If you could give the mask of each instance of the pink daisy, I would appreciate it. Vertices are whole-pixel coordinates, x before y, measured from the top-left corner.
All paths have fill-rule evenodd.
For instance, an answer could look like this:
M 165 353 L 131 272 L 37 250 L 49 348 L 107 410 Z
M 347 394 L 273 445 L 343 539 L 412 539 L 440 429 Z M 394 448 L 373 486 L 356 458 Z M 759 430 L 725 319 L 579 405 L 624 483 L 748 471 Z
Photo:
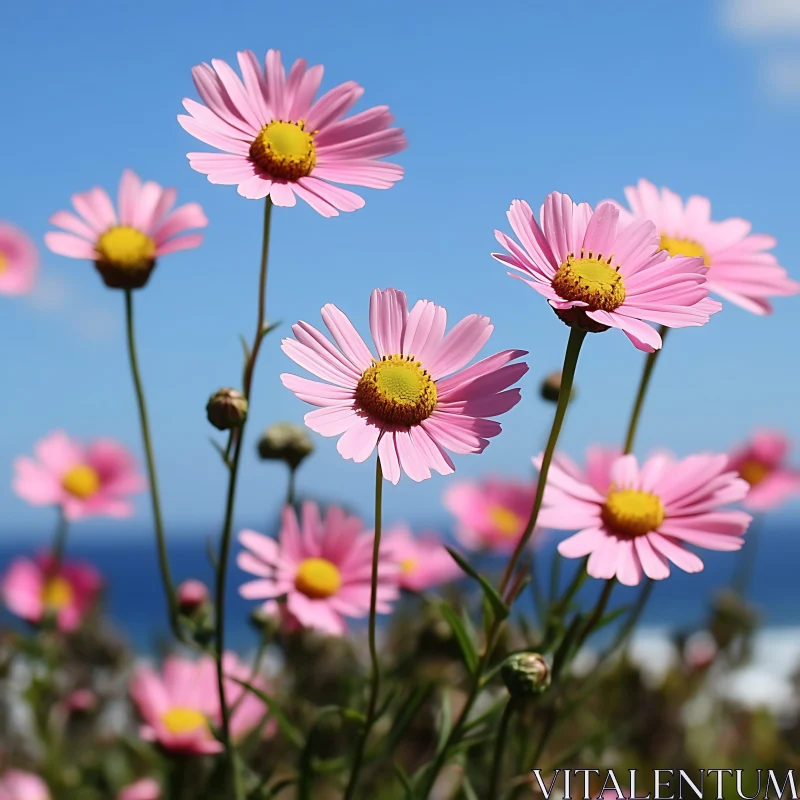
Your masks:
M 35 624 L 39 623 L 47 616 L 52 615 L 60 631 L 69 632 L 77 628 L 86 614 L 95 606 L 102 583 L 101 577 L 94 567 L 86 563 L 63 561 L 56 567 L 50 555 L 41 555 L 33 559 L 21 557 L 14 560 L 0 582 L 0 592 L 7 608 L 21 618 Z
M 670 575 L 669 561 L 687 572 L 700 572 L 704 563 L 684 546 L 689 544 L 713 550 L 740 550 L 751 516 L 739 510 L 720 510 L 721 506 L 740 501 L 746 495 L 748 484 L 730 469 L 727 455 L 699 454 L 678 461 L 663 453 L 649 458 L 640 468 L 634 455 L 621 455 L 604 463 L 595 462 L 591 480 L 563 455 L 556 456 L 550 470 L 539 522 L 545 528 L 580 531 L 559 544 L 558 551 L 564 557 L 577 558 L 589 555 L 587 570 L 592 577 L 606 579 L 616 577 L 624 585 L 637 585 L 644 575 L 656 581 Z M 537 468 L 541 463 L 540 455 L 535 461 Z
M 374 356 L 345 314 L 329 303 L 322 308 L 322 317 L 339 348 L 311 325 L 300 321 L 292 329 L 296 339 L 283 339 L 282 349 L 292 360 L 327 383 L 321 383 L 290 374 L 281 374 L 282 383 L 302 400 L 322 408 L 305 415 L 306 425 L 323 436 L 341 436 L 337 448 L 342 457 L 363 463 L 377 447 L 385 478 L 396 485 L 403 471 L 414 481 L 430 478 L 432 469 L 444 475 L 456 469 L 444 448 L 459 454 L 481 453 L 501 430 L 500 423 L 487 418 L 503 414 L 520 401 L 519 389 L 508 389 L 529 369 L 525 363 L 508 363 L 526 354 L 523 350 L 506 350 L 463 369 L 489 339 L 493 329 L 489 318 L 474 314 L 464 318 L 445 336 L 447 310 L 426 300 L 419 300 L 409 313 L 405 293 L 394 289 L 375 290 L 370 297 L 370 328 L 378 355 Z
M 33 242 L 23 231 L 8 223 L 0 221 L 0 294 L 13 295 L 18 295 L 26 293 L 33 287 L 38 266 L 38 252 Z
M 138 473 L 133 457 L 121 444 L 109 439 L 98 439 L 86 445 L 69 438 L 64 431 L 56 431 L 34 445 L 35 458 L 19 457 L 14 462 L 13 488 L 17 495 L 34 506 L 49 505 L 59 506 L 67 519 L 71 521 L 90 516 L 126 517 L 132 515 L 134 508 L 128 497 L 145 489 L 144 477 Z
M 511 552 L 515 548 L 531 514 L 535 493 L 535 485 L 527 482 L 498 478 L 487 478 L 479 482 L 466 481 L 450 486 L 444 495 L 444 505 L 456 518 L 455 534 L 462 545 L 469 549 L 485 549 Z
M 387 528 L 382 545 L 385 554 L 400 566 L 398 581 L 401 588 L 414 592 L 421 592 L 431 587 L 458 579 L 463 573 L 444 547 L 439 537 L 432 533 L 416 536 L 412 532 L 410 526 L 404 523 L 397 523 Z
M 117 796 L 117 800 L 161 800 L 162 794 L 159 783 L 154 778 L 144 778 L 122 788 Z
M 387 190 L 404 175 L 402 167 L 378 160 L 403 150 L 407 145 L 402 129 L 389 127 L 394 120 L 386 105 L 373 107 L 347 118 L 342 117 L 362 96 L 364 89 L 351 80 L 332 89 L 314 102 L 324 72 L 321 64 L 307 69 L 305 60 L 297 59 L 286 77 L 279 50 L 269 50 L 263 71 L 253 51 L 237 53 L 242 80 L 225 61 L 214 59 L 211 66 L 203 63 L 192 70 L 195 85 L 205 105 L 186 98 L 182 103 L 191 116 L 178 115 L 178 121 L 187 132 L 223 153 L 188 153 L 191 167 L 216 184 L 238 185 L 238 194 L 251 199 L 269 197 L 278 206 L 295 206 L 296 195 L 325 217 L 337 216 L 338 211 L 352 211 L 362 207 L 365 201 L 357 194 L 334 185 L 340 183 Z
M 370 606 L 373 534 L 363 529 L 363 523 L 359 518 L 347 515 L 338 507 L 329 507 L 323 521 L 316 503 L 303 503 L 300 523 L 293 508 L 288 506 L 283 509 L 281 530 L 277 541 L 248 529 L 239 533 L 239 540 L 246 550 L 238 555 L 237 563 L 241 569 L 259 577 L 239 587 L 241 596 L 251 600 L 266 600 L 264 611 L 274 613 L 278 611 L 276 598 L 286 596 L 286 608 L 291 620 L 306 628 L 313 628 L 331 635 L 343 635 L 346 631 L 345 618 L 361 618 L 367 616 Z M 384 614 L 392 612 L 391 604 L 399 595 L 397 584 L 398 567 L 387 554 L 383 553 L 380 562 L 376 612 Z
M 595 211 L 586 203 L 576 204 L 565 194 L 554 192 L 547 197 L 540 213 L 541 228 L 527 202 L 514 200 L 507 214 L 510 224 L 522 246 L 500 231 L 495 231 L 496 239 L 510 254 L 493 254 L 494 258 L 522 274 L 514 275 L 545 297 L 563 321 L 597 333 L 612 327 L 621 329 L 638 349 L 651 353 L 662 346 L 660 335 L 648 322 L 675 328 L 704 325 L 721 306 L 707 297 L 706 267 L 700 258 L 677 257 L 670 260 L 667 253 L 659 249 L 660 239 L 654 224 L 646 220 L 624 227 L 620 225 L 620 211 L 613 203 L 602 203 Z
M 672 256 L 693 256 L 702 258 L 708 269 L 708 289 L 749 311 L 760 315 L 771 314 L 773 309 L 767 297 L 792 295 L 800 292 L 800 283 L 789 278 L 786 271 L 770 251 L 777 243 L 772 236 L 750 233 L 752 224 L 742 218 L 730 218 L 719 222 L 711 221 L 711 205 L 708 198 L 693 195 L 684 203 L 681 197 L 666 188 L 659 189 L 645 179 L 641 179 L 636 187 L 625 187 L 625 192 L 631 211 L 621 208 L 620 224 L 626 225 L 643 220 L 650 220 L 656 225 L 661 248 Z
M 735 449 L 730 455 L 730 468 L 736 471 L 749 485 L 749 490 L 742 504 L 747 508 L 754 511 L 766 511 L 777 507 L 793 496 L 800 495 L 800 469 L 788 466 L 786 462 L 791 443 L 786 435 L 778 431 L 758 430 L 753 435 L 750 441 L 744 445 Z
M 92 260 L 108 288 L 139 289 L 146 284 L 158 258 L 173 252 L 199 247 L 203 238 L 202 234 L 178 235 L 189 229 L 206 227 L 208 221 L 199 203 L 189 203 L 172 210 L 178 194 L 175 189 L 162 187 L 153 181 L 142 182 L 131 169 L 123 173 L 119 188 L 117 210 L 104 189 L 96 187 L 87 192 L 73 195 L 72 202 L 78 216 L 68 211 L 59 211 L 50 218 L 50 223 L 69 232 L 50 232 L 45 235 L 45 243 L 53 252 L 67 257 Z
M 10 770 L 0 775 L 0 800 L 51 800 L 51 793 L 43 779 L 34 774 L 17 770 Z

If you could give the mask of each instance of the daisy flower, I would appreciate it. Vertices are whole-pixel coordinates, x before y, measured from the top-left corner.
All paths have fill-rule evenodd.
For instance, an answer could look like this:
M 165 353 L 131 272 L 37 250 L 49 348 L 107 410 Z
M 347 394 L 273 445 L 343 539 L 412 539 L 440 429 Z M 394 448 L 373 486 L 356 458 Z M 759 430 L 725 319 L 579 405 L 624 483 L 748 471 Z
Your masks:
M 747 508 L 754 511 L 766 511 L 777 507 L 793 496 L 800 495 L 800 469 L 791 467 L 786 463 L 791 443 L 786 435 L 778 431 L 758 430 L 746 444 L 735 449 L 730 455 L 730 467 L 737 472 L 749 485 L 749 490 L 742 504 Z
M 102 583 L 99 573 L 90 565 L 80 562 L 62 561 L 56 566 L 51 555 L 41 555 L 34 559 L 22 557 L 14 560 L 0 582 L 0 593 L 7 608 L 18 617 L 38 625 L 48 614 L 54 617 L 59 630 L 69 632 L 76 629 L 84 617 L 95 605 Z
M 239 534 L 239 541 L 247 549 L 238 555 L 237 562 L 241 569 L 258 578 L 240 586 L 240 596 L 250 600 L 265 600 L 264 609 L 269 615 L 278 611 L 277 598 L 286 597 L 285 607 L 291 622 L 332 635 L 340 636 L 346 632 L 345 618 L 367 617 L 370 606 L 373 534 L 364 530 L 360 518 L 346 515 L 340 508 L 329 507 L 323 521 L 316 503 L 306 502 L 302 507 L 300 522 L 292 506 L 283 508 L 281 529 L 277 541 L 248 529 Z M 392 612 L 391 603 L 398 598 L 397 575 L 399 569 L 385 551 L 380 558 L 376 612 L 384 614 Z
M 415 536 L 407 523 L 397 523 L 387 528 L 381 545 L 386 554 L 400 566 L 398 581 L 401 588 L 414 592 L 421 592 L 429 588 L 458 579 L 464 574 L 444 547 L 440 538 L 432 533 Z
M 594 210 L 586 203 L 576 204 L 565 194 L 553 192 L 546 199 L 540 213 L 541 227 L 527 202 L 514 200 L 507 214 L 509 222 L 521 245 L 500 231 L 494 231 L 498 242 L 508 251 L 508 255 L 494 253 L 493 257 L 522 275 L 508 274 L 521 280 L 545 297 L 562 320 L 592 332 L 604 331 L 611 327 L 621 329 L 638 349 L 652 353 L 662 346 L 661 336 L 648 322 L 675 328 L 704 325 L 721 306 L 708 298 L 707 269 L 701 258 L 680 256 L 670 259 L 668 253 L 660 249 L 660 238 L 653 223 L 646 220 L 624 227 L 620 223 L 620 211 L 613 203 L 603 203 Z
M 36 247 L 31 240 L 25 233 L 9 223 L 0 221 L 0 294 L 13 295 L 18 295 L 26 293 L 32 289 L 38 267 L 38 255 Z
M 444 475 L 456 469 L 445 449 L 460 454 L 481 453 L 501 430 L 500 423 L 487 418 L 503 414 L 520 401 L 519 389 L 508 389 L 529 369 L 525 363 L 510 363 L 527 353 L 521 350 L 506 350 L 463 369 L 488 340 L 493 330 L 489 318 L 474 314 L 464 318 L 445 336 L 446 309 L 431 302 L 420 299 L 409 313 L 405 293 L 392 289 L 372 291 L 368 320 L 378 356 L 373 355 L 348 318 L 331 303 L 322 308 L 322 318 L 339 348 L 315 328 L 302 321 L 292 327 L 296 339 L 283 339 L 282 350 L 295 362 L 328 384 L 289 374 L 281 374 L 282 383 L 304 401 L 322 408 L 305 415 L 307 427 L 324 436 L 341 436 L 336 447 L 344 458 L 363 463 L 377 446 L 384 477 L 396 485 L 403 470 L 415 482 L 430 478 L 431 469 Z
M 482 549 L 512 551 L 518 543 L 530 516 L 535 496 L 535 486 L 528 482 L 497 478 L 487 478 L 479 482 L 466 481 L 450 486 L 444 495 L 444 505 L 456 519 L 456 535 L 460 543 L 468 549 Z
M 551 466 L 539 522 L 545 528 L 580 531 L 559 544 L 558 552 L 567 559 L 589 556 L 587 571 L 592 577 L 604 579 L 616 578 L 625 585 L 637 585 L 644 575 L 656 581 L 670 575 L 670 562 L 686 572 L 700 572 L 704 565 L 700 558 L 686 548 L 687 543 L 712 550 L 729 551 L 740 549 L 752 516 L 742 511 L 721 509 L 725 505 L 743 500 L 749 485 L 731 470 L 727 455 L 697 454 L 678 461 L 665 454 L 652 455 L 640 468 L 635 455 L 626 455 L 595 462 L 591 479 L 563 455 L 558 455 Z M 540 456 L 533 462 L 540 467 Z
M 178 235 L 189 229 L 206 227 L 208 222 L 199 203 L 189 203 L 172 210 L 178 194 L 175 189 L 162 187 L 153 181 L 142 183 L 135 173 L 128 169 L 123 173 L 119 189 L 117 210 L 104 189 L 96 187 L 87 192 L 73 195 L 72 202 L 77 215 L 67 211 L 59 211 L 50 218 L 50 223 L 68 232 L 50 232 L 45 235 L 45 242 L 52 251 L 63 256 L 93 261 L 106 285 L 111 288 L 138 289 L 146 284 L 159 257 L 174 252 L 198 247 L 203 239 L 202 234 Z
M 35 774 L 13 769 L 7 771 L 0 776 L 0 800 L 51 800 L 52 796 L 45 781 Z
M 109 439 L 98 439 L 86 445 L 68 437 L 64 431 L 57 431 L 37 442 L 34 448 L 36 458 L 20 457 L 15 460 L 13 488 L 17 495 L 34 506 L 55 505 L 61 508 L 67 520 L 71 521 L 90 516 L 126 517 L 133 514 L 133 506 L 128 497 L 145 489 L 145 480 L 137 470 L 133 457 L 121 444 Z
M 216 184 L 238 185 L 238 194 L 250 199 L 269 197 L 278 206 L 295 206 L 297 196 L 325 217 L 337 216 L 339 211 L 353 211 L 365 205 L 361 196 L 334 184 L 339 183 L 387 190 L 404 175 L 402 167 L 379 160 L 407 147 L 402 129 L 389 127 L 394 119 L 386 106 L 375 106 L 347 118 L 343 118 L 365 91 L 353 81 L 341 84 L 314 101 L 324 73 L 321 64 L 308 68 L 304 59 L 297 59 L 286 77 L 279 50 L 268 50 L 263 70 L 253 51 L 237 53 L 242 78 L 224 61 L 215 59 L 192 70 L 195 85 L 204 105 L 187 98 L 182 102 L 190 116 L 178 115 L 179 124 L 190 134 L 223 153 L 188 153 L 191 167 Z
M 692 196 L 684 203 L 681 197 L 664 187 L 660 190 L 647 180 L 641 179 L 637 186 L 626 187 L 624 191 L 631 211 L 621 208 L 620 224 L 626 225 L 643 220 L 650 220 L 656 225 L 660 240 L 660 247 L 670 255 L 700 257 L 708 268 L 708 289 L 721 297 L 755 314 L 764 315 L 772 313 L 773 308 L 767 297 L 793 295 L 800 292 L 800 283 L 789 278 L 786 271 L 769 251 L 777 245 L 775 239 L 769 235 L 751 233 L 751 223 L 741 218 L 731 218 L 717 222 L 711 220 L 711 205 L 709 199 L 701 196 Z

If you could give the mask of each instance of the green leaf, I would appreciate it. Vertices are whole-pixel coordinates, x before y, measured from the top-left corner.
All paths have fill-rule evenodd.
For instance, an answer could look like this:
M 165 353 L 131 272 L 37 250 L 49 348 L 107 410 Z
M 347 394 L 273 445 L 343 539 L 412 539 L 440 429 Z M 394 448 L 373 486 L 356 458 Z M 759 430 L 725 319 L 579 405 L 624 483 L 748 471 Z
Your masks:
M 243 349 L 244 359 L 245 364 L 249 363 L 251 356 L 251 352 L 250 347 L 245 338 L 241 333 L 239 337 Z
M 445 746 L 450 735 L 452 727 L 452 708 L 449 688 L 444 687 L 442 696 L 441 721 L 436 750 L 436 754 L 440 753 Z
M 402 785 L 405 793 L 406 800 L 414 800 L 415 795 L 413 785 L 405 772 L 401 766 L 394 761 L 393 768 L 395 773 Z
M 209 437 L 209 441 L 220 456 L 224 464 L 229 468 L 231 467 L 227 452 L 223 446 L 218 443 L 215 439 Z
M 480 800 L 468 776 L 464 773 L 461 786 L 461 791 L 464 796 L 465 800 Z
M 482 576 L 456 551 L 450 547 L 446 547 L 448 552 L 465 574 L 477 581 L 482 589 L 484 596 L 491 605 L 493 611 L 496 617 L 500 620 L 506 619 L 510 612 L 508 606 L 506 605 L 497 591 L 486 578 Z
M 469 674 L 473 675 L 476 669 L 478 662 L 478 654 L 474 642 L 470 636 L 462 620 L 449 604 L 443 601 L 439 605 L 440 611 L 450 627 L 459 645 L 464 662 Z
M 266 323 L 262 330 L 262 338 L 265 337 L 274 330 L 280 325 L 282 324 L 282 320 L 274 323 Z
M 249 691 L 268 705 L 270 711 L 283 735 L 295 746 L 302 749 L 305 745 L 305 741 L 303 735 L 288 719 L 279 706 L 276 700 L 265 692 L 246 681 L 241 680 L 232 677 L 231 679 Z
M 594 632 L 603 627 L 610 624 L 620 616 L 630 610 L 632 606 L 622 606 L 602 616 L 592 631 Z
M 387 752 L 392 752 L 396 746 L 400 743 L 418 711 L 435 687 L 432 681 L 422 686 L 417 687 L 400 707 L 394 719 L 389 733 L 386 738 L 385 748 Z
M 552 673 L 553 682 L 559 676 L 561 669 L 565 663 L 568 656 L 584 625 L 586 615 L 578 613 L 574 618 L 572 622 L 554 655 Z

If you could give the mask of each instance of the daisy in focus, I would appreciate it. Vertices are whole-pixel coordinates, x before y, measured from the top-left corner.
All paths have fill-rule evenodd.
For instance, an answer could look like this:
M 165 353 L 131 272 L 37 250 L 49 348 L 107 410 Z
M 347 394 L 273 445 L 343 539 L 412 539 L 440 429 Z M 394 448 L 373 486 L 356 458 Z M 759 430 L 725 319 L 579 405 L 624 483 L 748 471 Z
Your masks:
M 539 521 L 543 528 L 580 531 L 559 544 L 558 552 L 567 559 L 589 556 L 587 571 L 590 576 L 602 579 L 616 578 L 625 585 L 637 585 L 644 575 L 656 581 L 670 576 L 670 562 L 686 572 L 700 572 L 704 566 L 702 560 L 685 546 L 692 545 L 712 550 L 727 551 L 739 550 L 752 517 L 746 512 L 722 508 L 745 498 L 749 485 L 732 470 L 727 455 L 698 454 L 679 460 L 663 454 L 651 456 L 640 468 L 635 455 L 620 455 L 603 463 L 595 462 L 591 479 L 567 458 L 559 454 L 551 466 Z M 541 463 L 540 455 L 535 461 L 537 468 Z
M 281 531 L 277 540 L 250 530 L 241 531 L 238 538 L 245 550 L 238 555 L 237 562 L 241 569 L 258 578 L 240 586 L 240 596 L 250 600 L 265 600 L 264 609 L 269 615 L 278 612 L 277 598 L 285 597 L 285 607 L 290 623 L 336 636 L 344 635 L 347 629 L 346 618 L 362 618 L 368 615 L 370 606 L 373 533 L 364 530 L 362 521 L 336 507 L 329 507 L 323 519 L 315 502 L 305 502 L 299 520 L 292 506 L 283 507 Z M 391 613 L 393 603 L 398 597 L 398 566 L 383 548 L 380 559 L 377 594 L 377 613 Z
M 215 184 L 238 185 L 238 194 L 250 199 L 269 197 L 277 206 L 294 206 L 298 196 L 326 218 L 361 208 L 365 202 L 358 194 L 334 185 L 340 183 L 379 189 L 389 188 L 404 175 L 402 167 L 379 160 L 399 152 L 407 146 L 402 129 L 390 127 L 394 119 L 386 106 L 377 106 L 344 118 L 365 90 L 353 81 L 343 83 L 314 100 L 325 70 L 319 65 L 308 68 L 304 59 L 297 59 L 286 76 L 279 50 L 268 50 L 263 68 L 251 50 L 237 53 L 242 78 L 224 61 L 215 59 L 192 68 L 194 83 L 205 105 L 184 98 L 183 104 L 190 116 L 178 115 L 178 121 L 188 133 L 223 153 L 188 153 L 191 167 Z
M 116 210 L 106 191 L 99 187 L 72 196 L 72 202 L 77 215 L 67 211 L 58 211 L 48 221 L 67 232 L 47 232 L 45 242 L 51 251 L 63 256 L 92 261 L 108 288 L 138 289 L 146 284 L 159 258 L 170 253 L 198 247 L 203 239 L 202 234 L 179 235 L 190 229 L 206 227 L 208 222 L 199 203 L 187 203 L 173 210 L 177 195 L 176 189 L 162 187 L 153 181 L 142 182 L 132 170 L 128 169 L 122 174 Z
M 429 588 L 456 580 L 464 575 L 443 545 L 439 537 L 432 533 L 415 536 L 410 526 L 405 523 L 397 523 L 387 528 L 381 546 L 387 555 L 399 565 L 400 570 L 398 580 L 400 587 L 410 592 L 421 592 Z
M 766 511 L 776 508 L 794 496 L 800 496 L 800 469 L 791 466 L 786 463 L 791 444 L 790 439 L 784 434 L 778 431 L 758 430 L 747 443 L 730 453 L 730 465 L 749 485 L 749 490 L 743 502 L 744 507 L 754 511 Z
M 282 351 L 298 364 L 328 384 L 289 374 L 281 374 L 282 383 L 304 401 L 322 408 L 304 415 L 307 426 L 323 436 L 341 436 L 336 446 L 342 457 L 363 463 L 377 447 L 384 476 L 395 485 L 404 471 L 415 482 L 430 478 L 432 470 L 446 476 L 456 469 L 446 449 L 458 454 L 481 453 L 501 430 L 500 423 L 487 418 L 501 415 L 520 402 L 520 390 L 509 388 L 528 371 L 525 362 L 512 363 L 527 353 L 521 350 L 505 350 L 464 369 L 486 343 L 494 330 L 489 318 L 474 314 L 461 319 L 445 336 L 447 317 L 445 308 L 421 299 L 409 313 L 405 293 L 391 289 L 373 291 L 370 300 L 370 328 L 378 355 L 373 355 L 348 318 L 335 306 L 327 303 L 321 314 L 338 348 L 313 326 L 301 321 L 292 327 L 296 339 L 283 339 Z
M 0 800 L 51 800 L 52 796 L 45 781 L 35 774 L 12 769 L 0 775 Z
M 621 329 L 638 349 L 652 353 L 662 346 L 661 336 L 648 322 L 675 328 L 705 325 L 721 305 L 708 299 L 707 268 L 700 257 L 678 256 L 670 259 L 668 253 L 660 249 L 660 238 L 653 223 L 644 219 L 626 227 L 620 224 L 620 210 L 612 203 L 603 203 L 594 210 L 586 203 L 575 204 L 568 195 L 554 192 L 546 198 L 540 214 L 541 225 L 537 222 L 529 205 L 525 201 L 514 200 L 507 214 L 509 222 L 521 245 L 500 231 L 495 231 L 496 238 L 509 254 L 492 254 L 494 258 L 522 275 L 511 274 L 544 296 L 563 321 L 591 332 L 600 332 L 612 327 Z
M 14 559 L 0 582 L 0 593 L 7 608 L 19 617 L 36 625 L 49 616 L 53 617 L 59 630 L 69 632 L 77 628 L 85 616 L 95 606 L 102 584 L 101 576 L 91 565 L 79 562 L 63 561 L 56 565 L 52 557 L 48 555 L 41 555 L 34 559 L 22 557 Z
M 751 233 L 751 223 L 741 218 L 730 218 L 719 222 L 711 220 L 711 205 L 709 199 L 701 196 L 692 196 L 684 203 L 682 198 L 667 188 L 659 189 L 647 180 L 641 179 L 637 186 L 626 187 L 624 191 L 631 210 L 620 208 L 620 224 L 625 225 L 649 219 L 656 225 L 660 240 L 660 247 L 671 256 L 699 256 L 708 268 L 708 289 L 719 296 L 747 310 L 760 315 L 772 314 L 773 308 L 768 297 L 793 295 L 800 292 L 800 283 L 789 278 L 786 271 L 769 251 L 777 245 L 775 239 L 769 235 Z
M 32 241 L 23 231 L 8 223 L 0 221 L 0 294 L 13 295 L 20 295 L 29 292 L 33 287 L 38 267 L 38 253 L 36 247 Z
M 14 463 L 13 488 L 17 495 L 34 506 L 50 505 L 59 506 L 67 520 L 72 521 L 91 516 L 127 517 L 133 514 L 133 505 L 128 498 L 133 494 L 143 491 L 145 487 L 144 477 L 138 472 L 133 456 L 120 444 L 110 439 L 98 439 L 86 445 L 69 437 L 62 431 L 57 431 L 37 442 L 34 448 L 36 458 L 18 457 Z
M 449 487 L 444 495 L 444 505 L 456 519 L 455 534 L 461 544 L 471 550 L 511 551 L 515 548 L 531 514 L 535 495 L 535 485 L 529 482 L 497 478 L 486 478 L 480 482 L 464 481 Z

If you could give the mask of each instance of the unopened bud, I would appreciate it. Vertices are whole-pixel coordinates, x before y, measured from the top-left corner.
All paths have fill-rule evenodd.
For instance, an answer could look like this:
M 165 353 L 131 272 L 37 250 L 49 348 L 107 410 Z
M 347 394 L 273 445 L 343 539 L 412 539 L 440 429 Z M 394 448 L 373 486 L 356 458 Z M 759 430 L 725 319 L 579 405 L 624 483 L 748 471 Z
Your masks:
M 215 392 L 210 398 L 206 406 L 207 416 L 210 423 L 220 430 L 228 430 L 240 427 L 246 420 L 248 409 L 248 401 L 240 391 L 230 388 L 224 388 Z
M 276 614 L 271 614 L 264 610 L 263 606 L 259 606 L 250 613 L 250 621 L 253 627 L 266 638 L 270 638 L 278 629 L 280 624 L 280 620 Z
M 313 452 L 314 445 L 305 428 L 288 422 L 280 422 L 272 425 L 265 430 L 258 442 L 258 452 L 261 459 L 266 460 L 282 460 L 292 469 L 296 469 L 304 459 Z
M 538 653 L 523 653 L 511 654 L 504 663 L 501 669 L 501 676 L 512 697 L 521 698 L 532 697 L 541 693 L 550 685 L 550 668 L 544 658 Z
M 185 614 L 190 616 L 208 601 L 208 591 L 206 586 L 200 580 L 190 579 L 181 583 L 177 588 L 177 599 L 180 610 Z
M 561 387 L 562 375 L 561 371 L 555 371 L 546 376 L 540 386 L 540 393 L 542 398 L 546 401 L 556 403 L 558 400 Z M 576 392 L 574 385 L 570 394 L 570 400 L 574 400 Z

